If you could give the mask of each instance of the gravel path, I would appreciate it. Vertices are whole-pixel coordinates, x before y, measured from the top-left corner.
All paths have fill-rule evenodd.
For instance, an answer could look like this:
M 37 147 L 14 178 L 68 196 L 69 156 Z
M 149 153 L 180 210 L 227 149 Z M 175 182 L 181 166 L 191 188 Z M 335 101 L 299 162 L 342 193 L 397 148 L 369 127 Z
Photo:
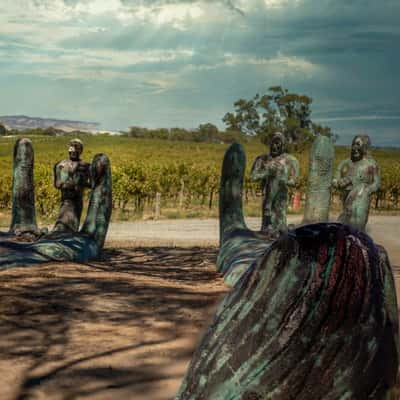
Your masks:
M 180 219 L 175 220 L 143 221 L 134 222 L 111 223 L 106 242 L 107 247 L 153 246 L 218 246 L 219 229 L 217 219 Z M 383 245 L 387 250 L 393 264 L 400 266 L 400 216 L 371 216 L 366 230 L 377 243 Z M 259 218 L 247 218 L 247 224 L 252 229 L 258 229 L 260 222 Z M 295 215 L 288 218 L 289 224 L 298 224 L 301 220 L 301 216 Z

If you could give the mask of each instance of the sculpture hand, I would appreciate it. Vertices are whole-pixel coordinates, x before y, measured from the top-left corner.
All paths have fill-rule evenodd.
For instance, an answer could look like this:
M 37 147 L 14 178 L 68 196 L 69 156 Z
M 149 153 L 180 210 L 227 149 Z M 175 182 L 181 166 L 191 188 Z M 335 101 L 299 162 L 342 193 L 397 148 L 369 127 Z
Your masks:
M 34 195 L 30 196 L 29 201 L 20 201 L 27 198 L 22 188 L 31 188 L 33 194 L 33 174 L 23 175 L 22 180 L 13 182 L 13 205 L 18 203 L 19 207 L 13 207 L 13 220 L 9 234 L 1 236 L 4 240 L 0 240 L 0 270 L 19 265 L 27 266 L 50 261 L 70 261 L 85 262 L 89 259 L 96 257 L 102 249 L 107 231 L 112 209 L 112 194 L 110 162 L 105 154 L 98 154 L 94 157 L 91 167 L 94 183 L 91 191 L 87 215 L 81 230 L 75 233 L 54 232 L 30 243 L 18 241 L 15 233 L 21 230 L 40 232 L 36 225 L 34 214 L 27 212 L 34 209 Z M 17 142 L 14 154 L 27 153 L 26 151 L 19 151 L 19 146 L 25 146 L 26 142 Z M 19 161 L 14 162 L 14 170 L 19 170 Z M 24 216 L 33 215 L 28 219 Z
M 398 322 L 395 285 L 388 258 L 383 249 L 376 246 L 367 235 L 346 225 L 331 223 L 307 225 L 285 233 L 276 242 L 266 241 L 264 236 L 247 228 L 243 217 L 241 197 L 245 167 L 245 155 L 241 145 L 233 144 L 226 153 L 223 163 L 220 191 L 220 215 L 221 243 L 217 261 L 218 269 L 224 276 L 225 281 L 233 286 L 217 310 L 214 320 L 194 355 L 176 400 L 203 399 L 228 399 L 235 400 L 277 397 L 284 399 L 339 399 L 351 393 L 351 398 L 357 400 L 375 397 L 377 387 L 383 399 L 395 384 L 398 367 Z M 306 376 L 305 384 L 298 384 Z

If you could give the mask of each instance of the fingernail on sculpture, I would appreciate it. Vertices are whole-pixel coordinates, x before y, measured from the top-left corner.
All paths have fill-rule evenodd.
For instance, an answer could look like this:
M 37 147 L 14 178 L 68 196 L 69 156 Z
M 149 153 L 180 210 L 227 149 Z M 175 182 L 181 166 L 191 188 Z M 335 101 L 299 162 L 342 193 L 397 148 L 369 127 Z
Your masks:
M 322 223 L 306 225 L 284 234 L 276 241 L 266 241 L 262 234 L 250 231 L 244 223 L 241 198 L 246 157 L 241 146 L 235 143 L 227 150 L 223 163 L 221 181 L 220 214 L 221 244 L 217 266 L 226 279 L 234 276 L 234 270 L 238 271 L 232 289 L 219 306 L 212 324 L 208 329 L 193 357 L 176 399 L 181 400 L 285 400 L 290 399 L 303 400 L 322 399 L 383 400 L 390 399 L 395 385 L 399 364 L 398 316 L 396 294 L 391 266 L 384 249 L 376 245 L 368 235 L 347 225 L 336 223 Z
M 13 213 L 10 233 L 0 235 L 0 270 L 16 266 L 29 266 L 34 264 L 52 261 L 68 261 L 85 262 L 98 256 L 104 244 L 111 216 L 112 206 L 112 182 L 109 158 L 104 154 L 97 154 L 93 159 L 89 173 L 91 177 L 91 189 L 88 209 L 86 218 L 80 231 L 73 232 L 69 229 L 61 230 L 56 230 L 48 234 L 36 227 L 34 200 L 33 165 L 33 150 L 31 142 L 27 139 L 21 139 L 16 142 L 14 150 L 13 183 Z

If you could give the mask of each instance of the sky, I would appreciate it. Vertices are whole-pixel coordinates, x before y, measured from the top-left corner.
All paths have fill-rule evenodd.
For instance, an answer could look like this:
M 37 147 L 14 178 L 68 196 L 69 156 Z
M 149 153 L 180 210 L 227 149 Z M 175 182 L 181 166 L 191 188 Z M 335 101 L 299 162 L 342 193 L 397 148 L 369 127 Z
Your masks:
M 0 0 L 0 115 L 21 115 L 99 122 L 102 129 L 125 130 L 130 126 L 195 128 L 202 123 L 210 122 L 224 129 L 222 118 L 226 112 L 233 111 L 233 102 L 240 98 L 249 99 L 257 93 L 265 94 L 270 86 L 281 85 L 293 92 L 312 96 L 312 119 L 333 129 L 339 136 L 339 144 L 349 144 L 356 133 L 368 133 L 374 145 L 400 146 L 400 0 L 390 0 L 201 0 Z

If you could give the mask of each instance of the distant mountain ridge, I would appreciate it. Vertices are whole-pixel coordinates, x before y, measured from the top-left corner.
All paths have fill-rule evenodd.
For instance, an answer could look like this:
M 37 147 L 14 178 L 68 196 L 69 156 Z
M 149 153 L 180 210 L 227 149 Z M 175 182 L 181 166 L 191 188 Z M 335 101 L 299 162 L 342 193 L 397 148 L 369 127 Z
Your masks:
M 74 130 L 89 131 L 98 130 L 100 125 L 99 123 L 95 122 L 88 122 L 48 118 L 31 117 L 23 115 L 17 115 L 15 116 L 0 116 L 0 123 L 4 124 L 8 129 L 26 130 L 27 129 L 40 128 L 45 129 L 51 127 L 62 130 L 66 132 L 76 131 Z

